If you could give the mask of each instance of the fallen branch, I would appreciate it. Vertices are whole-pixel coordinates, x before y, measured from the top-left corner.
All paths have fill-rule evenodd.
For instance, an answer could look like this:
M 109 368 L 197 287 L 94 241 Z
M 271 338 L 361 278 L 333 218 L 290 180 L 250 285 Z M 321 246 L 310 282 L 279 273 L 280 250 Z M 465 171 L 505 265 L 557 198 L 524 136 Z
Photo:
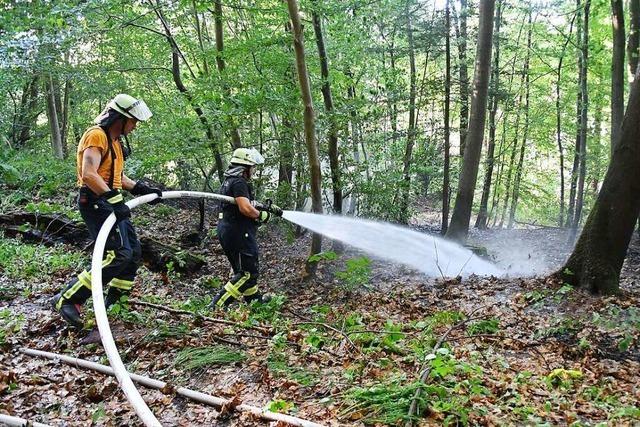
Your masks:
M 41 427 L 50 427 L 50 425 L 41 423 L 35 422 L 21 418 L 7 415 L 3 414 L 0 414 L 0 424 L 1 424 L 13 427 L 22 427 L 26 426 Z
M 232 404 L 231 400 L 218 397 L 195 391 L 182 387 L 174 388 L 168 383 L 147 377 L 135 374 L 129 374 L 132 380 L 144 386 L 162 391 L 173 390 L 178 395 L 209 405 L 219 408 L 225 407 L 240 412 L 247 412 L 266 420 L 281 422 L 294 426 L 307 427 L 323 427 L 322 425 L 310 421 L 287 415 L 271 412 L 251 405 L 243 404 L 236 405 Z M 57 354 L 48 352 L 24 348 L 19 350 L 28 356 L 40 357 L 52 360 L 58 360 L 75 367 L 89 369 L 111 376 L 115 375 L 113 369 L 107 366 L 85 360 Z
M 204 316 L 187 310 L 175 309 L 164 306 L 135 299 L 129 299 L 128 302 L 133 305 L 144 306 L 178 315 L 188 315 L 204 321 L 249 329 L 255 330 L 266 334 L 270 334 L 270 330 L 266 328 L 249 325 L 244 325 L 236 322 Z

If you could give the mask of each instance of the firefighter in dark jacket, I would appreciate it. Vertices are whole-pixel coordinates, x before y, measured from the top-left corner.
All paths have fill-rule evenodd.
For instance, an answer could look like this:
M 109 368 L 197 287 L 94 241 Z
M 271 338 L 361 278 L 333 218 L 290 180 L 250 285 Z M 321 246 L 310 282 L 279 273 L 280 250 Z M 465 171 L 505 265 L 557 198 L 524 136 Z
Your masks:
M 109 285 L 105 303 L 107 307 L 118 301 L 122 295 L 131 291 L 141 257 L 141 247 L 130 219 L 130 211 L 123 198 L 121 190 L 127 190 L 133 195 L 141 195 L 155 193 L 162 197 L 161 190 L 133 181 L 124 174 L 124 162 L 131 151 L 127 135 L 135 129 L 138 122 L 149 120 L 152 114 L 144 101 L 125 94 L 118 94 L 95 120 L 96 125 L 87 129 L 80 140 L 77 151 L 77 171 L 79 191 L 78 200 L 79 210 L 92 238 L 96 238 L 103 223 L 111 213 L 115 214 L 116 222 L 106 242 L 102 274 L 103 283 Z M 84 327 L 79 308 L 91 295 L 91 275 L 90 267 L 71 280 L 61 292 L 52 299 L 52 305 L 70 325 L 79 328 Z
M 272 214 L 282 216 L 282 210 L 271 203 L 264 204 L 254 201 L 253 189 L 250 180 L 255 172 L 257 166 L 264 163 L 263 157 L 256 149 L 238 148 L 233 153 L 229 168 L 225 173 L 225 179 L 220 189 L 219 194 L 234 197 L 236 204 L 221 201 L 217 233 L 220 243 L 232 267 L 233 275 L 211 302 L 210 308 L 225 307 L 237 300 L 266 302 L 268 299 L 259 292 L 257 282 L 259 271 L 259 253 L 256 237 L 257 228 L 261 224 L 268 222 Z

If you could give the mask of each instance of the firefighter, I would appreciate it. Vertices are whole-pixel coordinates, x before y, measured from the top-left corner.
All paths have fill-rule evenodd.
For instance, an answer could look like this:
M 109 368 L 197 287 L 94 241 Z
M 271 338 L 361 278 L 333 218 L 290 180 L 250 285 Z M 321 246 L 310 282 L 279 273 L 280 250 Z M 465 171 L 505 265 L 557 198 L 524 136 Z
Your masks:
M 252 301 L 266 302 L 269 298 L 263 295 L 258 291 L 257 281 L 259 273 L 259 253 L 256 236 L 258 226 L 269 221 L 271 215 L 282 216 L 282 210 L 269 202 L 265 205 L 254 200 L 252 185 L 250 181 L 257 167 L 265 162 L 263 157 L 256 149 L 238 148 L 233 153 L 229 167 L 225 174 L 225 179 L 220 189 L 219 194 L 234 197 L 236 204 L 221 201 L 217 230 L 217 234 L 222 247 L 232 267 L 233 275 L 211 302 L 210 308 L 224 308 L 234 301 L 243 300 L 248 303 Z
M 133 180 L 124 174 L 124 164 L 131 151 L 127 136 L 136 128 L 138 122 L 144 122 L 150 119 L 152 114 L 144 101 L 125 94 L 120 94 L 111 100 L 102 112 L 94 121 L 95 125 L 87 129 L 80 140 L 77 151 L 77 183 L 79 187 L 78 204 L 79 210 L 92 238 L 96 238 L 104 222 L 111 213 L 115 213 L 116 223 L 110 233 L 106 243 L 102 274 L 103 283 L 108 283 L 109 287 L 105 301 L 107 307 L 118 301 L 122 295 L 127 294 L 132 288 L 141 257 L 141 247 L 130 219 L 130 208 L 125 204 L 121 190 L 127 190 L 133 195 L 157 194 L 159 199 L 162 195 L 161 190 Z M 53 308 L 58 311 L 65 321 L 73 327 L 83 328 L 83 321 L 80 315 L 80 307 L 91 295 L 91 275 L 89 267 L 71 280 L 51 301 Z

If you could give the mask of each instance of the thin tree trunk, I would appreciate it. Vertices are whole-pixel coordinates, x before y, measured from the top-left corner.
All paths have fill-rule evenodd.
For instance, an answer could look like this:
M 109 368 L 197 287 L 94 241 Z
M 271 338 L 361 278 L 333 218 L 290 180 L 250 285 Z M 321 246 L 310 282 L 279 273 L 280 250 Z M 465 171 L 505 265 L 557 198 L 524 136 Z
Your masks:
M 52 76 L 48 75 L 45 82 L 46 88 L 46 97 L 47 115 L 50 128 L 50 133 L 53 155 L 59 159 L 64 159 L 58 116 L 56 109 L 54 86 Z
M 21 106 L 19 112 L 14 140 L 15 146 L 18 148 L 24 146 L 31 137 L 31 128 L 34 120 L 35 111 L 37 106 L 38 90 L 40 84 L 38 75 L 34 74 L 33 76 L 25 86 L 23 90 L 23 95 L 21 101 Z
M 203 64 L 204 74 L 209 77 L 210 73 L 204 42 L 202 29 L 206 27 L 206 22 L 203 15 L 203 21 L 201 24 L 197 6 L 196 0 L 192 0 L 193 13 L 194 17 L 196 32 L 197 34 L 199 47 L 203 54 Z
M 493 66 L 491 78 L 490 88 L 489 137 L 484 180 L 480 206 L 478 215 L 476 220 L 475 227 L 481 229 L 487 229 L 487 215 L 488 201 L 490 193 L 493 173 L 494 162 L 496 127 L 496 117 L 498 104 L 499 82 L 500 70 L 499 66 L 500 48 L 500 33 L 501 17 L 502 1 L 498 0 L 496 10 L 494 28 L 494 47 Z
M 638 63 L 640 43 L 640 0 L 629 0 L 630 19 L 629 34 L 627 44 L 627 55 L 630 72 L 632 76 L 635 76 Z
M 495 0 L 482 0 L 480 4 L 480 16 L 476 60 L 474 75 L 474 84 L 469 129 L 456 200 L 450 226 L 446 235 L 450 239 L 458 241 L 465 241 L 468 233 L 471 211 L 479 164 L 485 124 L 488 84 L 490 69 L 493 23 L 493 17 L 495 4 Z
M 463 158 L 464 154 L 467 134 L 469 123 L 469 82 L 467 60 L 467 17 L 468 13 L 467 0 L 460 0 L 459 28 L 455 25 L 456 31 L 458 48 L 460 104 L 460 123 L 459 127 L 460 139 L 460 157 Z
M 514 182 L 512 202 L 511 207 L 508 225 L 508 229 L 512 229 L 514 223 L 523 171 L 524 156 L 526 149 L 528 136 L 529 124 L 530 86 L 530 77 L 529 68 L 532 37 L 532 15 L 531 8 L 529 8 L 527 47 L 527 52 L 524 65 L 523 74 L 525 78 L 525 110 L 523 140 L 520 150 L 520 154 Z
M 574 221 L 576 201 L 577 187 L 579 171 L 581 142 L 580 144 L 582 110 L 582 95 L 580 86 L 582 69 L 583 58 L 581 46 L 582 46 L 583 18 L 583 5 L 580 0 L 576 0 L 577 31 L 576 36 L 578 51 L 578 79 L 579 89 L 577 93 L 576 108 L 576 139 L 574 157 L 571 175 L 570 191 L 566 227 L 571 227 Z
M 570 235 L 570 241 L 574 240 L 580 222 L 584 196 L 584 185 L 586 177 L 586 161 L 587 135 L 588 125 L 587 121 L 588 103 L 587 78 L 588 66 L 589 19 L 590 5 L 592 0 L 586 0 L 584 7 L 584 24 L 583 39 L 581 47 L 583 61 L 580 74 L 580 81 L 582 97 L 581 108 L 580 147 L 580 164 L 576 202 L 575 214 Z
M 612 72 L 611 91 L 611 155 L 619 138 L 620 130 L 624 113 L 625 69 L 625 34 L 623 8 L 622 0 L 611 0 L 613 41 L 612 63 L 611 68 Z
M 315 213 L 323 213 L 322 205 L 321 172 L 317 145 L 315 137 L 315 125 L 314 110 L 311 92 L 309 77 L 305 56 L 303 31 L 299 13 L 297 0 L 287 0 L 288 10 L 292 25 L 293 39 L 298 77 L 304 109 L 304 119 L 305 141 L 307 149 L 309 165 L 311 172 L 311 188 L 312 210 Z M 321 250 L 322 241 L 321 235 L 314 233 L 312 238 L 311 255 L 318 254 Z M 306 273 L 313 274 L 315 270 L 316 263 L 306 263 Z
M 68 142 L 69 116 L 69 112 L 71 100 L 71 96 L 72 84 L 70 79 L 66 79 L 65 84 L 62 107 L 63 106 L 62 114 L 61 135 L 61 139 L 64 157 L 64 158 L 68 158 Z
M 216 61 L 217 67 L 223 81 L 223 90 L 227 98 L 231 100 L 231 93 L 225 80 L 225 70 L 226 66 L 223 55 L 224 55 L 224 45 L 222 19 L 222 9 L 221 0 L 214 0 L 214 21 L 216 45 Z M 242 146 L 240 135 L 238 128 L 233 117 L 229 115 L 228 119 L 230 128 L 232 148 L 238 148 Z
M 411 17 L 409 1 L 405 2 L 405 13 L 406 25 L 409 53 L 410 75 L 409 110 L 409 120 L 407 132 L 407 139 L 403 161 L 403 184 L 401 188 L 402 195 L 399 220 L 405 224 L 408 220 L 408 213 L 409 197 L 411 185 L 410 178 L 410 172 L 413 148 L 415 143 L 416 125 L 416 72 L 415 55 Z
M 442 207 L 441 234 L 446 234 L 448 227 L 450 200 L 450 116 L 451 69 L 450 34 L 450 13 L 449 0 L 447 0 L 445 8 L 445 92 L 444 115 L 444 155 L 443 176 L 442 199 Z
M 640 81 L 636 72 L 636 79 L 632 85 L 621 132 L 621 137 L 615 149 L 599 195 L 572 253 L 566 263 L 557 274 L 566 282 L 602 294 L 614 294 L 619 292 L 619 282 L 620 272 L 625 258 L 632 233 L 640 211 L 640 144 L 637 139 L 640 132 L 640 121 L 636 118 L 640 117 Z
M 564 152 L 562 140 L 561 125 L 561 75 L 565 52 L 573 31 L 573 27 L 577 15 L 574 15 L 570 25 L 569 34 L 565 40 L 559 60 L 556 72 L 557 76 L 556 83 L 556 135 L 559 154 L 559 160 L 560 164 L 559 168 L 560 176 L 560 207 L 558 221 L 558 226 L 562 227 L 564 223 L 565 203 L 565 179 Z
M 329 119 L 328 149 L 333 189 L 333 209 L 335 213 L 342 214 L 342 187 L 340 173 L 338 145 L 338 126 L 335 115 L 333 103 L 332 94 L 329 78 L 329 72 L 327 56 L 321 22 L 316 10 L 312 14 L 313 24 L 320 62 L 322 85 L 321 91 L 323 96 L 324 105 Z

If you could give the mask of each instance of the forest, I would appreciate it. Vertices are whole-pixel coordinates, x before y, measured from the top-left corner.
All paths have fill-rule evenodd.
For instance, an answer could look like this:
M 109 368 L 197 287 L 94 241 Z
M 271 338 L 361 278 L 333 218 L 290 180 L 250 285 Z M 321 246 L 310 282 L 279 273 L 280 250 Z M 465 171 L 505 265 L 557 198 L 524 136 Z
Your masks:
M 0 425 L 218 425 L 225 426 L 636 425 L 640 423 L 640 138 L 640 0 L 6 0 L 0 3 Z M 250 232 L 226 237 L 237 212 Z M 97 231 L 110 213 L 102 245 Z

